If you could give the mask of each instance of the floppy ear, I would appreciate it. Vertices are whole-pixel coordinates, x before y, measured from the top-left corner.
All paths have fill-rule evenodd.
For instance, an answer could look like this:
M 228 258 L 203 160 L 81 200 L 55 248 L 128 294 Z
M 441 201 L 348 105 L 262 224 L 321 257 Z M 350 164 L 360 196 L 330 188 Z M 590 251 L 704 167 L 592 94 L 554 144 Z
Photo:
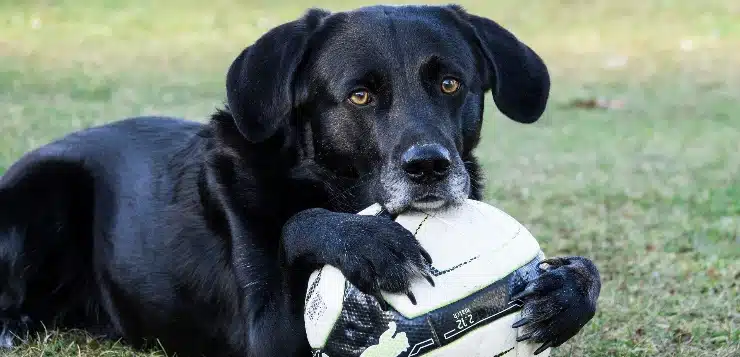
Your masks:
M 263 141 L 271 136 L 282 126 L 287 124 L 294 106 L 293 87 L 295 73 L 306 51 L 306 43 L 323 18 L 330 14 L 326 10 L 312 9 L 299 19 L 274 28 L 258 39 L 255 43 L 243 50 L 230 66 L 226 78 L 227 105 L 241 134 L 251 142 Z
M 488 66 L 484 80 L 487 89 L 491 90 L 495 104 L 501 112 L 511 119 L 521 123 L 532 123 L 538 120 L 544 111 L 548 100 L 550 88 L 550 77 L 546 66 L 540 57 L 530 48 L 519 40 L 511 33 L 492 20 L 467 13 L 461 7 L 453 7 L 472 27 L 479 45 L 487 61 Z

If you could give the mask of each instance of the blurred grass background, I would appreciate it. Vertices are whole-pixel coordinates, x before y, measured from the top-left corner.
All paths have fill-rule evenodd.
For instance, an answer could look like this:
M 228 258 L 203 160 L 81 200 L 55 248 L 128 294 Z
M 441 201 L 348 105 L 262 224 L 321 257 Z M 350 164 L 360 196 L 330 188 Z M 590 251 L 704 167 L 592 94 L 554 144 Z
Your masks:
M 487 175 L 489 200 L 529 225 L 549 255 L 576 254 L 592 257 L 600 268 L 604 282 L 597 315 L 578 336 L 555 351 L 554 356 L 740 356 L 740 287 L 740 52 L 740 2 L 731 0 L 558 0 L 536 1 L 501 0 L 497 1 L 459 1 L 469 10 L 502 23 L 543 56 L 553 75 L 551 102 L 544 119 L 531 127 L 510 122 L 488 104 L 484 140 L 479 151 Z M 225 69 L 242 49 L 272 27 L 301 15 L 308 5 L 340 10 L 373 3 L 368 1 L 273 1 L 116 0 L 76 1 L 0 0 L 0 173 L 26 151 L 70 131 L 135 115 L 165 114 L 203 120 L 223 102 Z M 49 331 L 31 344 L 6 353 L 10 356 L 164 356 L 164 351 L 134 352 L 118 343 L 101 341 L 82 333 Z

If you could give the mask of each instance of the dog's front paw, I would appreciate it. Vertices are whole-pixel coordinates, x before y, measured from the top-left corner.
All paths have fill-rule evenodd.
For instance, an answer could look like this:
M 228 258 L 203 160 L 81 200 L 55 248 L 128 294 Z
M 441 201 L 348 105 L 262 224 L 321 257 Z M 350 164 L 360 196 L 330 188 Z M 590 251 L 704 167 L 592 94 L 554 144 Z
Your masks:
M 348 281 L 364 293 L 375 296 L 383 309 L 388 307 L 380 295 L 381 291 L 396 293 L 406 293 L 412 302 L 417 302 L 409 289 L 413 279 L 426 278 L 429 283 L 433 284 L 429 270 L 431 258 L 411 232 L 398 223 L 386 216 L 371 216 L 334 212 L 318 208 L 303 211 L 292 217 L 285 225 L 282 233 L 285 262 L 295 270 L 314 269 L 319 266 L 327 264 L 335 267 L 341 271 Z
M 340 269 L 347 279 L 361 291 L 367 294 L 374 295 L 383 309 L 387 309 L 387 305 L 380 296 L 380 290 L 394 293 L 406 293 L 411 301 L 416 304 L 415 298 L 409 289 L 412 279 L 425 278 L 430 284 L 434 284 L 428 270 L 431 263 L 431 257 L 421 246 L 412 233 L 396 222 L 378 217 L 361 217 L 350 224 L 341 228 L 344 239 L 344 251 L 336 255 L 335 266 Z
M 596 267 L 590 260 L 580 257 L 559 257 L 544 260 L 540 264 L 541 275 L 530 282 L 522 292 L 512 297 L 512 300 L 518 300 L 523 302 L 522 318 L 513 324 L 513 328 L 524 327 L 524 332 L 517 341 L 530 340 L 542 344 L 535 352 L 537 355 L 549 347 L 558 347 L 578 333 L 581 329 L 595 314 L 597 301 L 601 286 L 599 273 Z

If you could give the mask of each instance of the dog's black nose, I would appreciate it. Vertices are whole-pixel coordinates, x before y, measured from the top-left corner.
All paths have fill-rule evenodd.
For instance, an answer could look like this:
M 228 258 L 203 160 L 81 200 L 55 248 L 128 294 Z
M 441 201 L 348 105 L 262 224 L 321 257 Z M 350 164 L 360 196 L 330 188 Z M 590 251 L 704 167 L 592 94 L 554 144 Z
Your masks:
M 420 183 L 427 183 L 443 179 L 448 175 L 451 163 L 450 152 L 440 144 L 427 144 L 423 145 L 413 146 L 402 155 L 402 167 L 411 180 Z

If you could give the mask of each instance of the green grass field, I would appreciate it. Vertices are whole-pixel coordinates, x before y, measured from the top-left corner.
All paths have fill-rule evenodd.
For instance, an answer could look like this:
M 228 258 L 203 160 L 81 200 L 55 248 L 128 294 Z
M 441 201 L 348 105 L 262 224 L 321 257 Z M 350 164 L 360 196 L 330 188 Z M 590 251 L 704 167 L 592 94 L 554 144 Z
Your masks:
M 731 0 L 659 0 L 529 1 L 462 1 L 470 11 L 495 19 L 537 50 L 549 65 L 553 79 L 551 103 L 542 121 L 529 127 L 510 122 L 488 105 L 484 142 L 479 151 L 487 173 L 488 199 L 528 225 L 549 255 L 576 254 L 592 257 L 602 271 L 603 286 L 597 315 L 578 336 L 555 351 L 556 356 L 740 356 L 740 50 L 740 2 Z M 26 151 L 72 130 L 140 114 L 168 114 L 203 120 L 224 100 L 224 77 L 228 65 L 241 49 L 273 26 L 298 16 L 305 8 L 296 1 L 158 0 L 42 1 L 34 0 L 0 1 L 0 173 Z M 161 350 L 138 354 L 117 343 L 100 341 L 80 333 L 50 331 L 32 343 L 7 353 L 12 357 L 103 356 L 165 356 Z M 573 100 L 596 98 L 622 101 L 622 108 L 592 109 L 571 106 Z M 360 5 L 360 1 L 316 1 L 312 4 L 338 10 Z

